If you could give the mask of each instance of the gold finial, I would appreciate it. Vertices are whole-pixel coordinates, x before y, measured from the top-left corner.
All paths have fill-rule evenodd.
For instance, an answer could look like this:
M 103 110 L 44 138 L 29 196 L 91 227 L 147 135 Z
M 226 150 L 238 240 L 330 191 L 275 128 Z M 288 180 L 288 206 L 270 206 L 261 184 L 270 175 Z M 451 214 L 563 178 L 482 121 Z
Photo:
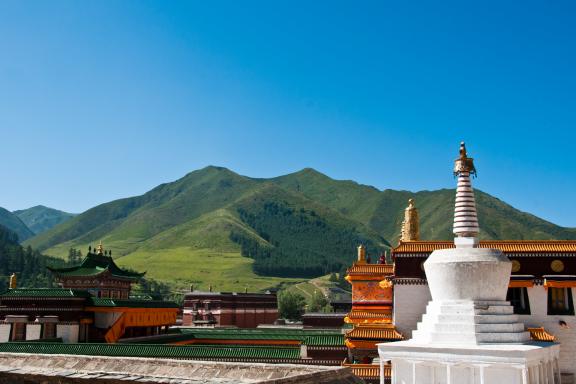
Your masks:
M 11 289 L 16 289 L 17 287 L 17 277 L 15 273 L 14 273 L 10 276 L 9 287 Z
M 104 251 L 103 247 L 102 242 L 101 240 L 97 248 L 97 254 L 99 255 L 103 255 L 103 249 Z
M 473 162 L 473 158 L 468 158 L 466 147 L 464 142 L 461 142 L 460 147 L 460 156 L 455 161 L 454 171 L 454 175 L 457 176 L 463 173 L 468 173 L 471 175 L 476 175 L 476 170 Z
M 361 244 L 357 248 L 358 261 L 356 262 L 359 264 L 365 264 L 366 262 L 366 250 L 365 246 Z
M 414 199 L 410 198 L 408 201 L 408 206 L 405 210 L 404 220 L 402 221 L 401 235 L 400 241 L 419 241 L 419 218 L 418 211 L 414 204 Z

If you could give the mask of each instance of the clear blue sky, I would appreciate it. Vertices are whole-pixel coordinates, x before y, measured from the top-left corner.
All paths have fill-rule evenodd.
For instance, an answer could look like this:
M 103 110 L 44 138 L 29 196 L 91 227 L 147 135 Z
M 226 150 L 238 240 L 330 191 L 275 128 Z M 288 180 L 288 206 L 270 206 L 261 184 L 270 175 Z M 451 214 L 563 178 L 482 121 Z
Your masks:
M 341 1 L 41 1 L 0 1 L 0 173 L 1 177 L 0 206 L 19 210 L 39 203 L 76 213 L 113 199 L 140 194 L 161 183 L 177 179 L 188 172 L 211 164 L 225 166 L 241 174 L 257 177 L 277 176 L 310 166 L 336 179 L 351 179 L 380 188 L 416 190 L 454 187 L 451 169 L 460 141 L 465 139 L 480 171 L 475 186 L 519 208 L 565 226 L 576 226 L 576 158 L 576 2 L 570 1 L 479 2 Z

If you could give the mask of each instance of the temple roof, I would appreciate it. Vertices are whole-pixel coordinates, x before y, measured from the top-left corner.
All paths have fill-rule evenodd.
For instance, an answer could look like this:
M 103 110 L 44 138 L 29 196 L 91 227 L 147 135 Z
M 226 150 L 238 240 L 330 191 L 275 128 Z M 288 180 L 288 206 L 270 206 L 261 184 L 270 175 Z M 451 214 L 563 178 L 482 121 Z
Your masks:
M 232 359 L 236 361 L 249 360 L 262 360 L 266 361 L 273 360 L 300 360 L 300 347 L 279 347 L 240 346 L 228 345 L 222 347 L 214 346 L 208 347 L 201 345 L 184 346 L 172 345 L 156 345 L 88 343 L 70 344 L 35 342 L 23 342 L 21 343 L 0 343 L 0 352 L 43 354 L 59 354 L 101 356 L 117 356 L 163 358 L 192 359 L 218 360 L 223 359 Z
M 389 327 L 377 326 L 356 326 L 353 330 L 346 332 L 346 338 L 358 339 L 362 339 L 366 340 L 368 339 L 383 340 L 403 340 L 404 338 L 391 324 Z
M 553 342 L 556 339 L 555 336 L 547 332 L 543 327 L 538 327 L 540 328 L 529 328 L 527 329 L 530 333 L 532 340 L 539 341 Z
M 89 276 L 96 276 L 106 272 L 110 273 L 114 277 L 132 280 L 136 280 L 143 276 L 145 273 L 139 273 L 126 270 L 117 266 L 111 256 L 103 254 L 88 253 L 79 266 L 64 268 L 56 268 L 46 267 L 57 276 L 64 277 L 70 276 L 71 277 L 80 276 L 84 277 Z
M 576 240 L 491 240 L 489 241 L 480 241 L 479 248 L 492 248 L 499 249 L 507 253 L 531 253 L 576 252 Z M 393 249 L 393 254 L 412 253 L 430 253 L 436 250 L 451 248 L 455 247 L 453 241 L 410 241 L 408 242 L 400 242 L 398 246 Z
M 155 300 L 146 300 L 124 299 L 100 298 L 92 297 L 87 305 L 87 306 L 98 307 L 112 307 L 135 308 L 181 308 L 177 303 L 169 301 Z
M 31 297 L 36 298 L 36 297 L 59 298 L 87 298 L 91 297 L 90 292 L 83 290 L 78 290 L 63 288 L 16 288 L 14 289 L 10 289 L 7 291 L 0 294 L 0 297 L 5 298 L 10 298 Z
M 393 264 L 365 264 L 355 263 L 352 267 L 348 269 L 347 274 L 373 274 L 388 275 L 393 273 L 394 268 Z

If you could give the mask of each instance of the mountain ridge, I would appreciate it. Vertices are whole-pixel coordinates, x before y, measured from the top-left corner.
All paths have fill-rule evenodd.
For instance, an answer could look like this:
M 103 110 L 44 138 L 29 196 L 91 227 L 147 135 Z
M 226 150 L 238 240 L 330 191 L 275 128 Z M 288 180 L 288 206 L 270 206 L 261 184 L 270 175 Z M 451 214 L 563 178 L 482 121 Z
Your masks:
M 45 231 L 77 215 L 70 213 L 59 210 L 41 205 L 37 205 L 26 209 L 13 211 L 12 213 L 14 214 L 36 235 Z
M 311 168 L 272 178 L 252 178 L 238 174 L 224 167 L 209 166 L 192 172 L 173 182 L 162 184 L 141 195 L 112 201 L 95 207 L 24 242 L 54 256 L 65 257 L 69 248 L 82 248 L 101 240 L 113 251 L 120 264 L 132 268 L 155 267 L 148 273 L 154 278 L 176 281 L 175 286 L 184 286 L 191 281 L 203 283 L 208 278 L 219 281 L 220 276 L 234 276 L 220 282 L 227 289 L 241 289 L 245 286 L 263 289 L 269 284 L 279 284 L 286 278 L 309 278 L 341 270 L 354 260 L 354 247 L 364 242 L 373 258 L 396 242 L 408 198 L 414 198 L 420 211 L 421 238 L 433 240 L 450 239 L 454 189 L 412 192 L 388 189 L 382 190 L 350 180 L 335 180 Z M 561 227 L 521 211 L 482 191 L 476 191 L 482 239 L 548 239 L 557 238 L 576 239 L 576 229 Z M 244 272 L 236 278 L 226 263 Z M 203 260 L 225 264 L 213 265 Z

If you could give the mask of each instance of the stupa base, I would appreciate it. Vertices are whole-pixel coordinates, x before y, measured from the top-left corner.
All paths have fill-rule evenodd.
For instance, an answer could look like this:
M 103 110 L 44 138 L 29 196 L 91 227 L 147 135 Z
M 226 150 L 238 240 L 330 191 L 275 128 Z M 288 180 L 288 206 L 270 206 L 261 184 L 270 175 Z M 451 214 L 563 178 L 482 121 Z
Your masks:
M 390 361 L 392 365 L 392 384 L 494 384 L 498 383 L 517 384 L 534 384 L 539 383 L 560 384 L 560 373 L 558 363 L 560 345 L 556 344 L 532 342 L 520 344 L 488 344 L 472 346 L 460 345 L 443 345 L 421 344 L 409 340 L 405 341 L 378 344 L 379 358 L 382 365 Z

